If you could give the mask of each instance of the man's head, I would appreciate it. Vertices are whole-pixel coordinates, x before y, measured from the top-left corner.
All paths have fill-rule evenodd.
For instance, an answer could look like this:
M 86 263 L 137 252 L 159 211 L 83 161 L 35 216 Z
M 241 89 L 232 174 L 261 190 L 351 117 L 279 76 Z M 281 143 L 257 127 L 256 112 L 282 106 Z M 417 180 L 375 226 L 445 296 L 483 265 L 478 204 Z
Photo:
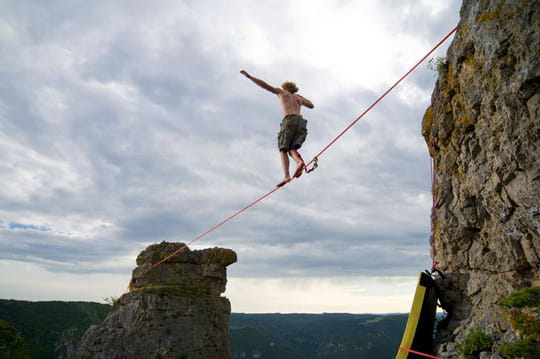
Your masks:
M 295 83 L 290 81 L 287 81 L 282 84 L 282 89 L 287 91 L 291 93 L 296 93 L 298 90 L 298 88 Z

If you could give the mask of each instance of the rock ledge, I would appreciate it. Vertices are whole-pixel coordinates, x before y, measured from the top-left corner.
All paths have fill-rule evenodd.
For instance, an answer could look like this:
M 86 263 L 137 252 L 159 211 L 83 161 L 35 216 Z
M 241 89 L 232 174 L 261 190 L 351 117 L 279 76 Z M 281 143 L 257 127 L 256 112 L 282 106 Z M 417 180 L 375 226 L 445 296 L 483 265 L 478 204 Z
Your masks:
M 188 248 L 148 272 L 144 273 L 150 266 L 184 246 L 183 243 L 163 243 L 150 246 L 136 257 L 138 266 L 133 271 L 131 290 L 116 301 L 111 312 L 102 325 L 90 327 L 84 335 L 78 348 L 70 357 L 80 359 L 129 359 L 165 358 L 214 359 L 230 358 L 230 349 L 228 329 L 230 310 L 230 303 L 228 299 L 219 295 L 225 291 L 226 279 L 226 267 L 236 261 L 236 254 L 233 250 L 218 248 L 192 251 Z

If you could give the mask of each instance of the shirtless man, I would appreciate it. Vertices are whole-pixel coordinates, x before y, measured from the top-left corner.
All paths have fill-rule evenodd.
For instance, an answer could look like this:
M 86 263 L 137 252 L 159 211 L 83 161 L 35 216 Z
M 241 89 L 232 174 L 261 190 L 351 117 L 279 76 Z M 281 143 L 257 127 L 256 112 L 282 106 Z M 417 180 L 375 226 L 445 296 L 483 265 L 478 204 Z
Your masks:
M 293 176 L 297 178 L 302 174 L 305 164 L 298 152 L 298 150 L 306 139 L 307 133 L 307 121 L 301 116 L 300 111 L 302 105 L 311 109 L 315 107 L 312 102 L 296 93 L 298 89 L 295 83 L 288 81 L 283 83 L 281 88 L 274 87 L 262 80 L 252 76 L 243 69 L 240 73 L 262 88 L 277 95 L 279 100 L 282 113 L 284 117 L 281 123 L 278 135 L 278 147 L 280 152 L 281 162 L 284 173 L 284 179 L 276 186 L 280 187 L 291 181 L 291 177 L 289 171 L 289 155 L 296 161 L 297 167 Z

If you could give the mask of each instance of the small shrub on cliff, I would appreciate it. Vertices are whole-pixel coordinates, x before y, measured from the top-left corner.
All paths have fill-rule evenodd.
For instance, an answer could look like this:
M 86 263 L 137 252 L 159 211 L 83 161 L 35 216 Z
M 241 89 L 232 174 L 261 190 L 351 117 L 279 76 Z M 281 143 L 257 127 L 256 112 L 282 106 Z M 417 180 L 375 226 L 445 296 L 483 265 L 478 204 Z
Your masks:
M 463 341 L 458 344 L 458 352 L 463 355 L 467 358 L 477 358 L 482 351 L 490 351 L 493 343 L 493 339 L 489 335 L 484 333 L 481 329 L 477 328 L 470 331 Z
M 111 311 L 113 311 L 118 308 L 119 304 L 119 298 L 118 298 L 112 296 L 102 299 L 108 304 L 111 306 Z
M 536 307 L 540 310 L 540 286 L 536 286 L 534 287 L 527 287 L 513 293 L 503 300 L 502 300 L 500 304 L 506 307 L 511 308 Z
M 540 341 L 536 340 L 532 338 L 526 338 L 528 339 L 521 340 L 514 343 L 509 344 L 505 344 L 500 347 L 500 354 L 506 359 L 516 359 L 520 358 L 527 359 L 534 359 L 538 358 L 538 353 L 540 353 Z
M 507 343 L 501 346 L 501 353 L 506 358 L 535 358 L 539 357 L 535 354 L 540 352 L 540 286 L 534 287 L 527 287 L 513 293 L 499 303 L 509 309 L 508 312 L 510 321 L 513 329 L 519 333 L 524 339 L 513 343 Z
M 439 77 L 445 77 L 448 71 L 448 63 L 445 57 L 438 57 L 436 58 L 432 58 L 428 61 L 428 65 L 427 66 L 430 70 L 435 71 L 439 74 Z

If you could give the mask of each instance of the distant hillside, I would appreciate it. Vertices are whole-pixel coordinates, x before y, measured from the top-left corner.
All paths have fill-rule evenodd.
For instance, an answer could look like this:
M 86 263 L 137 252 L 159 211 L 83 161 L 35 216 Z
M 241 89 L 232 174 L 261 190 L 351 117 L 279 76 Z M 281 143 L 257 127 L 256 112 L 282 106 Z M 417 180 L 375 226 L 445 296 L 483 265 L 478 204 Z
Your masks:
M 371 359 L 393 357 L 399 344 L 407 318 L 407 314 L 387 315 L 321 314 L 244 314 L 232 313 L 230 319 L 230 336 L 233 358 L 262 358 L 267 359 L 340 358 Z M 6 300 L 0 300 L 0 358 L 41 358 L 45 359 L 62 358 L 65 353 L 76 345 L 84 332 L 90 325 L 102 322 L 110 310 L 110 305 L 87 302 L 37 302 Z M 3 343 L 9 336 L 9 343 Z
M 59 301 L 35 302 L 0 299 L 0 320 L 8 323 L 16 329 L 19 340 L 15 343 L 5 343 L 6 347 L 0 346 L 0 358 L 10 357 L 15 358 L 25 358 L 21 353 L 27 353 L 30 359 L 48 359 L 61 357 L 63 353 L 79 341 L 82 335 L 90 325 L 101 323 L 111 309 L 109 305 L 87 302 L 63 302 Z
M 401 339 L 408 315 L 404 314 L 390 315 L 384 315 L 324 314 L 320 315 L 308 314 L 238 314 L 232 313 L 230 320 L 230 333 L 233 358 L 278 358 L 282 359 L 323 358 L 336 358 L 377 359 L 394 357 Z

